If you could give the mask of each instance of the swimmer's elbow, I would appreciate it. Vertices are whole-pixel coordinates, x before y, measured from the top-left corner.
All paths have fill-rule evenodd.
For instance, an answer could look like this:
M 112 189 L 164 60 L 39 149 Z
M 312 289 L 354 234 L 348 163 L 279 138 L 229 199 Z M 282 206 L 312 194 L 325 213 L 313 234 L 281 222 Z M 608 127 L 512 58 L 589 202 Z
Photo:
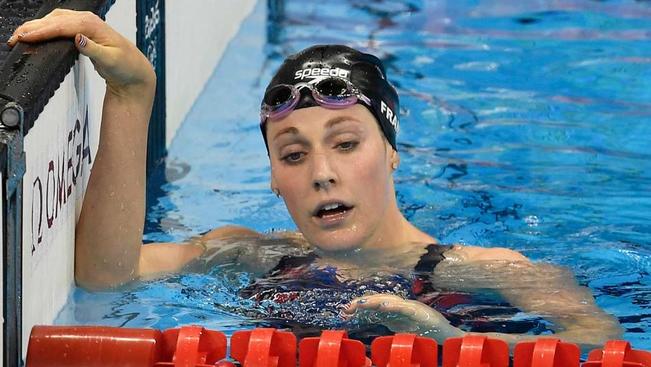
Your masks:
M 607 341 L 611 340 L 622 339 L 624 331 L 617 318 L 604 312 L 599 312 L 590 316 L 578 317 L 574 318 L 574 321 L 562 326 L 564 330 L 556 333 L 557 337 L 569 342 L 579 345 L 584 352 L 590 351 L 595 348 L 602 347 Z
M 602 312 L 600 316 L 598 316 L 599 320 L 598 324 L 592 329 L 595 331 L 594 335 L 599 335 L 600 339 L 601 340 L 597 340 L 599 345 L 603 345 L 607 340 L 622 339 L 624 332 L 624 330 L 617 318 L 609 314 Z
M 98 243 L 91 243 L 77 238 L 76 242 L 74 275 L 76 285 L 85 289 L 96 291 L 119 287 L 128 283 L 138 278 L 138 252 L 131 248 L 132 251 L 117 255 L 112 251 L 106 251 L 106 245 L 102 249 Z M 138 248 L 143 245 L 137 244 Z
M 75 282 L 77 286 L 90 291 L 99 291 L 116 288 L 124 285 L 136 279 L 137 278 L 135 269 L 131 272 L 129 276 L 120 277 L 116 277 L 115 274 L 110 274 L 99 272 L 93 272 L 77 269 L 76 266 L 75 273 Z

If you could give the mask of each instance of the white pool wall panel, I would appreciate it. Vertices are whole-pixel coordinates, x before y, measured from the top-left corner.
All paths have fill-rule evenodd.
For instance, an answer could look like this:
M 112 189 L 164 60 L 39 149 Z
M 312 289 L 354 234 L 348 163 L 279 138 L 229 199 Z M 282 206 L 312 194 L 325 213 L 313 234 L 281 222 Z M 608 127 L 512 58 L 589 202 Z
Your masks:
M 169 0 L 165 2 L 166 10 L 165 25 L 166 41 L 166 91 L 167 101 L 166 110 L 167 118 L 166 133 L 167 147 L 173 139 L 175 133 L 214 70 L 229 42 L 235 35 L 239 29 L 241 22 L 254 10 L 256 0 L 221 1 L 211 0 L 201 0 L 185 1 Z

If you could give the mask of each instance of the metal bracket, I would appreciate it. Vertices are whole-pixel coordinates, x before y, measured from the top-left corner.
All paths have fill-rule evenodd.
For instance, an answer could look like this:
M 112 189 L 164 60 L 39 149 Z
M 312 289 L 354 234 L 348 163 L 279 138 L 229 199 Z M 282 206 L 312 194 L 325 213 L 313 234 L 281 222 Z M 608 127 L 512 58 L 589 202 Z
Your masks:
M 17 102 L 7 102 L 0 113 L 0 128 L 4 129 L 6 135 L 12 137 L 6 142 L 7 150 L 7 170 L 6 197 L 7 199 L 11 197 L 22 182 L 23 177 L 26 171 L 26 161 L 23 147 L 24 139 L 23 131 L 24 119 L 24 110 Z
M 24 116 L 23 109 L 19 104 L 12 102 L 7 102 L 0 112 L 0 145 L 2 149 L 3 160 L 2 165 L 5 195 L 3 213 L 4 217 L 3 234 L 5 241 L 3 252 L 4 258 L 4 285 L 3 296 L 5 324 L 4 335 L 4 349 L 3 365 L 12 367 L 21 366 L 22 348 L 22 282 L 21 278 L 22 270 L 22 187 L 23 179 L 26 169 L 26 162 L 24 150 Z
M 22 186 L 23 178 L 26 171 L 26 163 L 25 154 L 23 150 L 23 139 L 22 134 L 13 140 L 13 144 L 8 145 L 8 156 L 12 158 L 9 159 L 7 170 L 8 174 L 6 192 L 7 199 L 13 195 L 20 186 Z

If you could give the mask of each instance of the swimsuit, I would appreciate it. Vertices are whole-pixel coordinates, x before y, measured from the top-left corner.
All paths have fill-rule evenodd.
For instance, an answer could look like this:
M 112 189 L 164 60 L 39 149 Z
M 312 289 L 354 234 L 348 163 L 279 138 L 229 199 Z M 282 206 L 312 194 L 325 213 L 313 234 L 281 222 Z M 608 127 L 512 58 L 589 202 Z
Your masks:
M 340 315 L 340 309 L 355 298 L 374 293 L 390 293 L 409 299 L 417 300 L 428 305 L 443 314 L 452 324 L 466 331 L 483 332 L 502 332 L 539 334 L 551 331 L 548 322 L 539 317 L 533 317 L 508 304 L 495 293 L 474 294 L 437 288 L 431 279 L 434 268 L 445 258 L 443 254 L 453 246 L 431 244 L 426 247 L 427 252 L 422 255 L 410 275 L 398 274 L 380 274 L 362 279 L 347 279 L 339 276 L 335 267 L 315 265 L 318 255 L 313 253 L 302 256 L 286 256 L 266 275 L 240 291 L 240 296 L 251 301 L 254 306 L 248 316 L 264 320 L 265 327 L 290 328 L 299 337 L 319 335 L 321 330 L 338 328 L 348 330 L 349 337 L 368 342 L 378 336 L 394 334 L 389 330 L 371 319 L 364 323 L 343 320 Z

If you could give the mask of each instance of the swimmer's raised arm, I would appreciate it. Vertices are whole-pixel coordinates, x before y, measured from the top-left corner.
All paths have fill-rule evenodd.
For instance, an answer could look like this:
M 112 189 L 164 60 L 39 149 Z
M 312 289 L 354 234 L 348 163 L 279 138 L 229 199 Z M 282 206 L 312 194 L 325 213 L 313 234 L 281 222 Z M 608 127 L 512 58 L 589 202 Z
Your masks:
M 40 42 L 55 38 L 73 38 L 78 51 L 91 59 L 97 71 L 106 81 L 106 92 L 103 106 L 99 145 L 86 192 L 81 215 L 76 228 L 75 261 L 75 277 L 78 284 L 84 287 L 93 289 L 104 288 L 121 284 L 137 278 L 145 209 L 145 168 L 148 125 L 155 92 L 156 76 L 146 57 L 130 42 L 93 13 L 57 9 L 43 18 L 30 21 L 18 27 L 8 42 L 11 47 L 18 42 Z
M 100 289 L 117 286 L 142 277 L 150 277 L 179 270 L 206 251 L 205 241 L 241 235 L 250 236 L 257 233 L 242 227 L 228 226 L 214 230 L 185 244 L 161 243 L 142 245 L 145 210 L 145 181 L 148 125 L 155 92 L 156 76 L 149 62 L 136 46 L 91 12 L 57 9 L 43 18 L 30 21 L 17 28 L 7 43 L 13 47 L 18 42 L 40 42 L 56 38 L 73 38 L 78 51 L 91 59 L 97 71 L 106 80 L 106 92 L 103 106 L 99 145 L 84 199 L 81 215 L 76 227 L 75 260 L 75 277 L 78 285 L 91 289 Z

